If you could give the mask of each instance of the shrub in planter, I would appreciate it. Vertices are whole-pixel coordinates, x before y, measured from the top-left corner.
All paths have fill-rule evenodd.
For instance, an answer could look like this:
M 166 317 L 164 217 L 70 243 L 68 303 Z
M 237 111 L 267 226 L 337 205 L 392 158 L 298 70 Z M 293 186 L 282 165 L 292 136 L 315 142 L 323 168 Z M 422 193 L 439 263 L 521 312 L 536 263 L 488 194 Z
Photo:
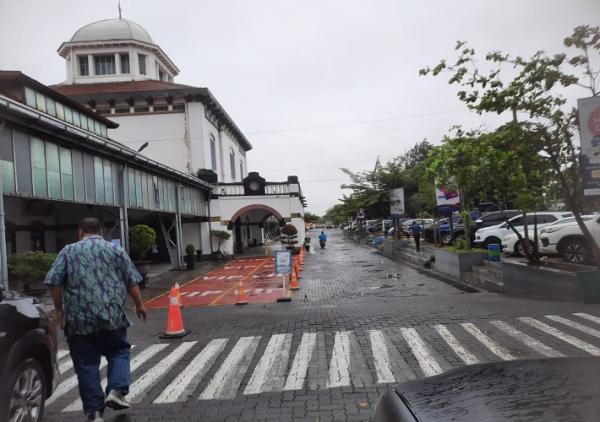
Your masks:
M 16 281 L 23 282 L 23 292 L 32 293 L 32 283 L 41 283 L 44 279 L 56 258 L 57 254 L 38 251 L 30 251 L 8 256 L 8 270 L 11 278 Z
M 220 249 L 223 241 L 228 240 L 231 236 L 232 235 L 228 232 L 223 230 L 211 230 L 211 235 L 219 240 L 217 251 L 213 254 L 216 258 L 220 257 L 224 256 L 223 255 Z
M 145 280 L 150 266 L 150 262 L 145 260 L 149 251 L 156 242 L 157 236 L 156 231 L 152 228 L 144 224 L 139 224 L 132 227 L 129 235 L 130 241 L 130 250 L 131 256 L 137 269 Z
M 195 261 L 195 254 L 196 250 L 194 245 L 190 244 L 188 244 L 185 249 L 186 255 L 185 259 L 186 259 L 187 270 L 193 270 L 195 267 L 194 263 Z
M 281 235 L 280 239 L 282 244 L 286 245 L 286 249 L 290 250 L 294 250 L 294 245 L 298 244 L 297 235 L 297 230 L 295 226 L 291 224 L 286 224 L 281 230 Z

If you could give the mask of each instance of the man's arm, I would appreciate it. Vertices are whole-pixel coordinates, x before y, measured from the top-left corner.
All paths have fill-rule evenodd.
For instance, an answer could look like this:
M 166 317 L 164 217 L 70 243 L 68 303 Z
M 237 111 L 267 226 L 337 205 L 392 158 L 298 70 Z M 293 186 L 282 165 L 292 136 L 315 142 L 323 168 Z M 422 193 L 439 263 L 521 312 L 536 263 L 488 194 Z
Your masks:
M 59 254 L 56 259 L 51 268 L 48 272 L 44 281 L 44 284 L 48 286 L 54 305 L 58 322 L 61 328 L 64 329 L 65 318 L 63 306 L 63 300 L 62 287 L 66 281 L 68 276 L 67 269 L 66 250 L 66 246 Z
M 54 305 L 58 321 L 60 325 L 61 329 L 64 329 L 64 315 L 63 304 L 62 291 L 62 287 L 56 286 L 49 286 L 49 291 L 53 300 Z
M 143 301 L 139 287 L 137 284 L 135 284 L 128 288 L 128 292 L 134 302 L 136 309 L 136 315 L 144 321 L 147 319 L 147 312 L 145 307 Z

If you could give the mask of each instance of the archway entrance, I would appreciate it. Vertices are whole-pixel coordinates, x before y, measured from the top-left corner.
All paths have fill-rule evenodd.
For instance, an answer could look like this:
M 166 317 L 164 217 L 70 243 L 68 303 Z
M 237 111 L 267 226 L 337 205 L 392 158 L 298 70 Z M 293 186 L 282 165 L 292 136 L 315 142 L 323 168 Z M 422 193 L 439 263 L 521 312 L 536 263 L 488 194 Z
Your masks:
M 234 253 L 239 254 L 243 253 L 249 249 L 263 246 L 266 239 L 265 226 L 265 222 L 274 220 L 281 224 L 283 221 L 283 217 L 278 211 L 273 208 L 263 204 L 252 204 L 244 207 L 237 211 L 230 220 L 232 225 L 233 235 Z

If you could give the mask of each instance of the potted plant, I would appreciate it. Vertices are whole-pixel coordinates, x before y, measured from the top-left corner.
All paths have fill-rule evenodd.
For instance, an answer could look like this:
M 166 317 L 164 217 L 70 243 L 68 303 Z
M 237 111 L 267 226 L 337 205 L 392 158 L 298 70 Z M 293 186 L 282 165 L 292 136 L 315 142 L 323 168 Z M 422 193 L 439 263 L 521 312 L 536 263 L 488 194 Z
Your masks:
M 304 244 L 305 251 L 308 252 L 310 251 L 310 244 L 311 238 L 309 237 L 305 237 Z
M 229 232 L 222 230 L 211 230 L 211 235 L 219 240 L 218 246 L 217 250 L 213 255 L 215 259 L 222 259 L 225 257 L 224 256 L 220 249 L 223 241 L 226 240 L 230 239 L 231 235 Z
M 194 245 L 190 244 L 188 244 L 185 249 L 186 253 L 185 260 L 187 265 L 186 270 L 194 270 L 195 266 L 195 254 L 196 250 Z
M 281 230 L 281 237 L 280 237 L 282 244 L 286 245 L 286 249 L 291 250 L 295 253 L 299 252 L 297 251 L 294 245 L 298 244 L 297 235 L 297 230 L 294 225 L 287 223 Z
M 35 295 L 42 294 L 47 290 L 41 284 L 56 258 L 57 254 L 38 251 L 29 251 L 9 256 L 8 259 L 8 270 L 12 280 L 23 283 L 23 292 L 30 295 Z M 38 283 L 41 285 L 36 288 L 31 285 Z
M 156 242 L 157 235 L 155 230 L 147 225 L 143 224 L 139 224 L 132 227 L 130 233 L 130 252 L 135 266 L 143 279 L 140 287 L 144 287 L 146 278 L 149 271 L 151 262 L 145 260 L 149 251 Z

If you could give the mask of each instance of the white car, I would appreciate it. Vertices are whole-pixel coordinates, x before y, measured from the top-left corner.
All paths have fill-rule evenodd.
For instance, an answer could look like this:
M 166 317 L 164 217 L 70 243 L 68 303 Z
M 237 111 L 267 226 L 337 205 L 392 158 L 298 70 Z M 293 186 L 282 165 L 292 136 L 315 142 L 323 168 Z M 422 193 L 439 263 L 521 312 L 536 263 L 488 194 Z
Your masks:
M 504 252 L 516 255 L 526 256 L 522 243 L 514 232 L 502 238 L 502 249 Z M 562 228 L 563 226 L 576 223 L 575 217 L 567 217 L 545 225 L 541 227 L 538 226 L 538 243 L 541 252 L 542 245 L 539 237 L 540 237 L 542 230 L 546 233 L 552 228 Z M 528 229 L 530 242 L 533 242 L 534 238 L 534 232 L 533 228 Z M 588 220 L 594 217 L 594 215 L 585 215 L 581 217 L 585 220 Z M 520 229 L 521 238 L 524 234 L 524 231 Z
M 484 248 L 491 244 L 501 244 L 504 237 L 514 232 L 509 228 L 508 224 L 505 222 L 500 224 L 483 228 L 476 231 L 474 243 L 476 246 L 480 246 Z M 571 212 L 538 212 L 534 213 L 527 213 L 526 220 L 528 227 L 533 227 L 535 221 L 537 220 L 538 228 L 542 226 L 573 215 Z M 524 231 L 523 219 L 522 215 L 518 215 L 509 219 L 510 222 L 517 231 Z
M 547 254 L 560 254 L 563 260 L 572 263 L 587 263 L 591 258 L 591 252 L 587 242 L 584 237 L 582 232 L 577 223 L 573 223 L 554 227 L 548 227 L 541 230 L 540 235 L 540 252 Z M 600 216 L 596 214 L 586 219 L 585 223 L 596 243 L 600 245 Z

